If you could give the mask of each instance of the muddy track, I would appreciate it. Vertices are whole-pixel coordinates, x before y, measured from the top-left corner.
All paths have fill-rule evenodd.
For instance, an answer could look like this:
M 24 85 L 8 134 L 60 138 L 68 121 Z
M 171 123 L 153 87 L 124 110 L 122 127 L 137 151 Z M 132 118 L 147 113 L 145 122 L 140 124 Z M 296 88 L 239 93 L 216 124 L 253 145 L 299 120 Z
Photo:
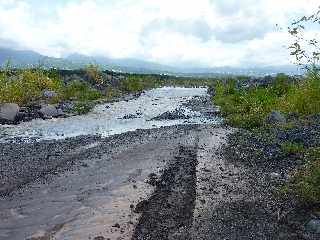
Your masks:
M 188 146 L 179 146 L 179 154 L 175 157 L 173 162 L 169 166 L 163 173 L 157 184 L 156 189 L 152 196 L 147 200 L 140 202 L 137 206 L 135 210 L 142 213 L 132 238 L 134 240 L 159 239 L 165 240 L 168 239 L 182 239 L 186 240 L 190 239 L 189 229 L 191 229 L 193 216 L 193 212 L 195 204 L 196 190 L 196 177 L 197 155 L 197 148 Z

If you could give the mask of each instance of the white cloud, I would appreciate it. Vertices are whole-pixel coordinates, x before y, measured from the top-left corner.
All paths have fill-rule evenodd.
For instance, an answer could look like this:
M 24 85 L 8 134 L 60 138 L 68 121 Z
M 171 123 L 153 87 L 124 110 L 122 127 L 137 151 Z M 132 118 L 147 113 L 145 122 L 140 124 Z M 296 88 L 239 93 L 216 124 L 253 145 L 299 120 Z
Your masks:
M 289 62 L 287 50 L 285 46 L 288 42 L 288 36 L 277 29 L 276 24 L 285 28 L 294 19 L 304 14 L 310 14 L 320 5 L 318 0 L 246 0 L 242 1 L 234 0 L 126 0 L 72 0 L 68 1 L 28 0 L 0 0 L 0 45 L 32 50 L 51 56 L 61 56 L 74 52 L 91 55 L 102 55 L 114 57 L 129 57 L 145 59 L 167 64 L 178 65 L 188 63 L 195 66 L 254 65 L 259 64 L 264 65 L 285 64 Z

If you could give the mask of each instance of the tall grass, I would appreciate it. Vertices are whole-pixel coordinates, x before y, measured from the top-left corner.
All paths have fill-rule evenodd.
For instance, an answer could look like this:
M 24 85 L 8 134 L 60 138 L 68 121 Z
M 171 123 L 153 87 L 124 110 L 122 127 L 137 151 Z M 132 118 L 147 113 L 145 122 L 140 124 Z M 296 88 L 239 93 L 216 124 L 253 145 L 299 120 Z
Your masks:
M 291 112 L 294 112 L 302 116 L 314 114 L 320 112 L 320 79 L 318 74 L 310 72 L 304 77 L 305 78 L 298 81 L 293 81 L 287 76 L 283 74 L 279 74 L 271 85 L 267 87 L 252 87 L 248 89 L 237 89 L 233 80 L 230 80 L 225 83 L 218 81 L 215 86 L 216 92 L 214 99 L 215 104 L 220 105 L 224 116 L 229 124 L 235 126 L 249 129 L 262 126 L 267 115 L 273 110 L 277 110 L 287 114 Z
M 272 110 L 276 110 L 285 114 L 294 113 L 303 120 L 307 115 L 320 114 L 320 77 L 318 71 L 311 70 L 302 78 L 298 80 L 293 80 L 283 74 L 279 74 L 271 85 L 264 87 L 251 87 L 247 89 L 236 88 L 235 82 L 231 79 L 227 81 L 218 81 L 215 85 L 215 92 L 214 103 L 221 106 L 222 113 L 225 117 L 227 122 L 236 127 L 246 128 L 250 130 L 255 129 L 263 133 L 267 128 L 260 128 L 267 125 L 265 119 Z M 283 188 L 283 192 L 293 194 L 299 197 L 304 203 L 316 204 L 320 204 L 320 144 L 315 148 L 306 149 L 303 145 L 298 143 L 285 141 L 281 143 L 281 150 L 287 155 L 303 156 L 306 163 L 294 172 L 291 179 Z M 299 123 L 293 122 L 288 122 L 287 125 L 293 124 L 292 126 Z M 302 120 L 300 124 L 305 124 Z M 280 126 L 285 129 L 286 126 Z
M 3 72 L 0 76 L 0 103 L 7 102 L 12 102 L 20 104 L 26 104 L 32 101 L 40 99 L 44 90 L 48 90 L 57 91 L 57 92 L 61 89 L 62 85 L 61 81 L 58 79 L 53 77 L 49 77 L 50 72 L 39 69 L 27 69 L 23 70 L 18 70 L 16 73 L 8 74 L 8 72 Z
M 297 169 L 293 172 L 292 177 L 289 182 L 282 187 L 282 192 L 296 195 L 307 204 L 318 205 L 320 204 L 320 187 L 319 189 L 320 183 L 320 148 L 319 147 L 306 150 L 304 158 L 306 162 L 303 166 Z
M 97 99 L 101 97 L 101 93 L 97 90 L 93 88 L 87 83 L 79 81 L 72 81 L 68 84 L 64 84 L 58 75 L 55 70 L 46 70 L 39 68 L 35 69 L 27 69 L 11 71 L 2 71 L 0 75 L 0 103 L 17 103 L 21 105 L 25 105 L 31 102 L 42 100 L 48 100 L 43 97 L 44 90 L 54 91 L 57 95 L 56 97 L 50 98 L 50 102 L 53 103 L 70 99 L 78 101 L 89 101 Z

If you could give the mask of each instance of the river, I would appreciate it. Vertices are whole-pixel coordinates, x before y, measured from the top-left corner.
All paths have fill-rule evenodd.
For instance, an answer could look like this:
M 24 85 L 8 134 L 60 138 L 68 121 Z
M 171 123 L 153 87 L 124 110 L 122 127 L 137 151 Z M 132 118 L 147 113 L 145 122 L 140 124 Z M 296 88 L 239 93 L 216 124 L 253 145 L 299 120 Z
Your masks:
M 46 140 L 62 139 L 84 135 L 98 135 L 105 137 L 139 129 L 145 129 L 158 128 L 164 126 L 187 124 L 215 123 L 221 120 L 215 117 L 207 118 L 198 112 L 193 111 L 182 105 L 194 97 L 203 97 L 207 95 L 207 88 L 201 88 L 163 87 L 146 91 L 138 98 L 127 101 L 122 101 L 97 105 L 89 114 L 64 118 L 59 118 L 48 120 L 37 119 L 30 122 L 25 122 L 16 126 L 10 125 L 0 126 L 0 141 L 11 141 L 15 139 L 19 139 L 24 141 L 37 140 L 35 141 Z M 188 119 L 160 120 L 162 121 L 151 120 L 155 117 L 160 115 L 165 112 L 174 110 L 179 109 L 184 115 L 188 116 Z

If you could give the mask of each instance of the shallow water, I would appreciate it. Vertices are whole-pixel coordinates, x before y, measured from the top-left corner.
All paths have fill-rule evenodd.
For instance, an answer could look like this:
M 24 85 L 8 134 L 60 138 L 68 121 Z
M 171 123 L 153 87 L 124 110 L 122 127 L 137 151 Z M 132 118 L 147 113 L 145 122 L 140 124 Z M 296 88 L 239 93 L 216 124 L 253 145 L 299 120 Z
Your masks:
M 86 115 L 46 120 L 37 119 L 30 122 L 21 123 L 17 126 L 0 126 L 0 142 L 11 141 L 14 139 L 21 139 L 24 141 L 37 140 L 35 141 L 44 140 L 61 139 L 83 135 L 100 135 L 103 137 L 135 130 L 138 129 L 148 129 L 166 126 L 185 124 L 216 123 L 221 120 L 218 118 L 212 118 L 208 119 L 197 112 L 194 112 L 181 105 L 196 96 L 204 96 L 208 93 L 206 88 L 186 88 L 164 87 L 147 91 L 136 99 L 98 105 L 94 108 L 92 112 Z M 180 108 L 188 115 L 192 117 L 190 119 L 153 121 L 151 119 L 165 112 L 174 110 Z M 134 114 L 137 118 L 127 119 L 123 119 L 124 115 Z

